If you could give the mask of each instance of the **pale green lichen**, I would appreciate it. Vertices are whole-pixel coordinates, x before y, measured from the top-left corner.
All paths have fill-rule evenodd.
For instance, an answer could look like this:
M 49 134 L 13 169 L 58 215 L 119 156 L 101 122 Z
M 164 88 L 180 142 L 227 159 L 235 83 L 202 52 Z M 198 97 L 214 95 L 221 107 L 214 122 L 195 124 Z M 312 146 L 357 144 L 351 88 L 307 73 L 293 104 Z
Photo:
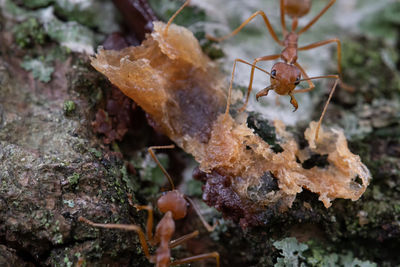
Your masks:
M 151 182 L 151 185 L 147 186 L 148 187 L 141 189 L 144 194 L 154 195 L 158 193 L 163 185 L 167 183 L 167 181 L 164 175 L 161 170 L 154 161 L 150 155 L 147 151 L 145 152 L 138 152 L 134 158 L 133 163 L 134 167 L 138 170 L 141 180 L 145 182 Z M 163 167 L 167 169 L 169 164 L 169 160 L 167 155 L 162 153 L 158 153 L 157 157 Z M 144 155 L 143 157 L 143 153 L 147 153 Z
M 119 29 L 117 21 L 117 13 L 114 6 L 110 1 L 102 0 L 87 0 L 83 1 L 65 0 L 22 0 L 23 6 L 29 9 L 18 6 L 11 0 L 0 0 L 0 6 L 4 7 L 6 14 L 22 19 L 33 16 L 37 17 L 41 11 L 46 9 L 46 7 L 53 7 L 55 10 L 55 15 L 69 21 L 75 21 L 84 26 L 96 28 L 96 31 L 107 34 L 118 30 Z M 34 11 L 28 10 L 31 8 L 39 9 Z
M 89 152 L 97 158 L 97 159 L 101 159 L 102 157 L 102 152 L 94 148 L 89 148 Z
M 326 247 L 322 248 L 315 243 L 310 241 L 308 244 L 298 242 L 296 238 L 291 237 L 282 239 L 282 240 L 273 242 L 274 247 L 281 251 L 279 255 L 284 256 L 277 258 L 277 263 L 273 266 L 277 267 L 318 266 L 335 266 L 358 267 L 377 267 L 377 264 L 369 261 L 363 261 L 357 258 L 350 252 L 342 254 L 340 253 L 329 252 Z
M 52 3 L 54 1 L 52 0 L 22 0 L 23 5 L 29 8 L 37 8 L 44 7 Z
M 63 107 L 65 115 L 69 116 L 70 115 L 75 111 L 76 107 L 75 103 L 72 101 L 70 100 L 68 100 L 64 102 L 64 109 Z
M 67 255 L 65 255 L 63 262 L 64 263 L 66 267 L 72 267 L 73 263 L 73 262 L 70 261 Z
M 71 1 L 65 0 L 42 2 L 29 2 L 26 7 L 38 7 L 47 6 L 47 7 L 35 10 L 25 9 L 16 5 L 12 0 L 0 0 L 1 11 L 5 17 L 10 17 L 18 21 L 27 23 L 33 19 L 38 21 L 40 25 L 34 24 L 36 30 L 42 27 L 43 31 L 47 35 L 53 40 L 72 50 L 70 51 L 92 54 L 96 46 L 105 38 L 105 34 L 117 30 L 117 24 L 113 4 L 108 2 L 86 1 Z M 96 27 L 95 31 L 89 28 Z M 61 16 L 63 20 L 58 17 Z
M 51 76 L 54 71 L 54 67 L 55 61 L 64 61 L 67 56 L 70 53 L 63 48 L 58 47 L 54 47 L 47 50 L 47 54 L 32 58 L 27 55 L 21 65 L 25 70 L 32 72 L 33 77 L 38 80 L 46 83 L 51 80 Z M 71 115 L 73 110 L 71 109 L 72 107 L 71 103 L 67 101 L 64 106 L 64 110 L 66 115 Z M 69 108 L 70 113 L 67 113 L 65 108 Z M 68 107 L 66 105 L 67 103 Z
M 136 192 L 139 188 L 139 186 L 136 180 L 132 179 L 133 177 L 129 175 L 127 169 L 125 165 L 120 168 L 120 171 L 122 175 L 122 181 L 124 181 L 127 187 L 129 192 L 131 193 Z
M 26 70 L 31 72 L 34 78 L 46 83 L 50 81 L 51 80 L 51 76 L 54 71 L 54 69 L 52 66 L 48 66 L 44 61 L 37 59 L 27 59 L 21 63 L 21 67 L 22 67 Z
M 75 207 L 75 204 L 73 200 L 63 200 L 63 203 L 67 205 L 68 207 L 73 208 Z
M 101 37 L 96 34 L 88 28 L 74 21 L 63 22 L 57 18 L 54 14 L 54 7 L 50 7 L 45 9 L 40 10 L 38 19 L 42 22 L 43 26 L 50 38 L 61 44 L 63 46 L 67 47 L 73 51 L 79 52 L 83 52 L 91 54 L 94 52 L 93 48 L 98 41 Z
M 16 5 L 13 1 L 9 0 L 0 0 L 0 7 L 2 8 L 0 11 L 2 11 L 3 15 L 6 17 L 10 17 L 19 21 L 22 21 L 27 19 L 30 17 L 35 17 L 36 12 L 32 11 L 26 10 Z
M 361 24 L 361 28 L 367 35 L 380 38 L 383 38 L 388 41 L 395 42 L 398 34 L 397 28 L 400 24 L 400 18 L 399 14 L 400 10 L 400 4 L 397 0 L 393 2 L 382 5 L 379 9 L 375 9 L 373 14 L 365 17 Z
M 79 183 L 80 175 L 79 173 L 74 173 L 74 174 L 68 177 L 69 184 L 72 186 L 74 186 L 78 184 Z
M 119 30 L 118 24 L 116 23 L 117 19 L 117 13 L 113 3 L 107 0 L 86 0 L 82 1 L 66 0 L 53 0 L 56 14 L 67 18 L 71 21 L 75 21 L 79 23 L 88 27 L 96 28 L 99 32 L 108 34 Z
M 190 196 L 192 196 L 201 197 L 202 193 L 202 182 L 192 179 L 185 183 L 186 189 L 186 194 Z
M 304 259 L 303 252 L 307 250 L 308 246 L 305 244 L 300 243 L 294 238 L 285 238 L 284 240 L 278 241 L 273 242 L 273 245 L 278 249 L 282 251 L 280 254 L 284 257 L 277 258 L 277 262 L 274 266 L 276 267 L 293 266 L 293 267 L 300 266 L 299 263 L 300 263 L 300 259 Z M 301 266 L 305 266 L 303 264 L 303 262 Z
M 13 29 L 13 33 L 15 38 L 16 43 L 22 48 L 24 48 L 32 45 L 36 43 L 41 45 L 45 43 L 46 35 L 45 31 L 44 30 L 36 18 L 30 18 L 20 24 L 15 25 Z
M 400 110 L 400 104 L 397 98 L 391 100 L 380 98 L 376 98 L 368 105 L 364 103 L 357 104 L 352 110 L 343 111 L 343 116 L 339 124 L 345 129 L 346 138 L 355 139 L 362 139 L 378 129 L 387 127 L 396 124 L 400 119 L 400 113 L 397 111 Z

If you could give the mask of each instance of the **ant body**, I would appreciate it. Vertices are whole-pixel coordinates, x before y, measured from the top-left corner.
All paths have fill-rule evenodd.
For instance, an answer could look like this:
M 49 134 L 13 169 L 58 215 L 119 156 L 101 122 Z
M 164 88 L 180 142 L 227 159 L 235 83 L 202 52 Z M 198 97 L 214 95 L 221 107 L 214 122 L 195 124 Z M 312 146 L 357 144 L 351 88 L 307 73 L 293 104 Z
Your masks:
M 242 112 L 247 106 L 252 86 L 254 74 L 254 70 L 257 69 L 262 71 L 270 76 L 271 85 L 262 90 L 256 94 L 256 99 L 268 95 L 269 90 L 273 90 L 280 95 L 289 95 L 291 98 L 290 102 L 293 106 L 295 112 L 299 106 L 293 94 L 309 92 L 316 87 L 311 80 L 322 78 L 331 78 L 336 79 L 322 113 L 316 130 L 315 139 L 318 139 L 318 134 L 320 126 L 328 105 L 338 82 L 346 89 L 353 90 L 350 86 L 343 84 L 340 79 L 342 75 L 341 66 L 341 44 L 339 39 L 335 38 L 317 42 L 302 47 L 298 47 L 298 37 L 305 32 L 334 4 L 336 0 L 330 0 L 328 4 L 305 26 L 301 29 L 296 31 L 298 24 L 298 19 L 308 13 L 311 7 L 311 0 L 280 0 L 280 13 L 283 35 L 283 41 L 280 40 L 271 25 L 265 13 L 260 10 L 254 13 L 236 29 L 228 35 L 218 38 L 207 36 L 208 39 L 219 42 L 235 35 L 254 18 L 259 15 L 262 17 L 272 37 L 283 49 L 280 54 L 270 55 L 256 58 L 252 64 L 239 58 L 235 59 L 229 88 L 228 99 L 225 115 L 229 113 L 231 93 L 236 63 L 239 62 L 252 66 L 251 71 L 249 84 L 245 101 L 239 112 Z M 338 71 L 339 75 L 329 75 L 314 77 L 310 78 L 301 66 L 297 61 L 297 55 L 298 51 L 310 50 L 331 43 L 337 43 Z M 256 62 L 273 60 L 281 58 L 283 62 L 274 63 L 270 73 L 256 66 Z M 286 30 L 285 14 L 289 15 L 292 19 L 292 25 L 290 33 Z M 307 81 L 309 88 L 295 90 L 295 87 L 302 81 Z
M 209 258 L 215 258 L 217 267 L 219 267 L 219 252 L 206 253 L 170 262 L 170 250 L 188 240 L 195 237 L 199 234 L 198 230 L 171 241 L 173 235 L 175 231 L 175 220 L 181 219 L 185 217 L 187 213 L 187 208 L 190 203 L 194 209 L 198 214 L 202 222 L 208 231 L 213 231 L 216 225 L 210 226 L 201 215 L 197 207 L 191 199 L 181 193 L 179 190 L 175 189 L 172 179 L 168 173 L 160 163 L 154 153 L 153 149 L 169 149 L 174 148 L 174 145 L 167 146 L 154 146 L 147 149 L 149 153 L 167 178 L 171 185 L 171 190 L 164 193 L 157 201 L 157 207 L 164 215 L 156 227 L 154 237 L 152 232 L 153 224 L 153 209 L 151 205 L 133 205 L 130 197 L 128 202 L 138 210 L 148 210 L 148 216 L 146 229 L 146 236 L 142 230 L 139 226 L 135 225 L 113 224 L 105 224 L 95 223 L 83 217 L 79 217 L 79 221 L 86 223 L 94 227 L 113 229 L 118 229 L 137 232 L 146 257 L 151 263 L 155 263 L 157 267 L 167 267 L 201 260 Z M 150 255 L 148 246 L 146 240 L 147 235 L 147 242 L 152 246 L 159 245 L 154 255 Z

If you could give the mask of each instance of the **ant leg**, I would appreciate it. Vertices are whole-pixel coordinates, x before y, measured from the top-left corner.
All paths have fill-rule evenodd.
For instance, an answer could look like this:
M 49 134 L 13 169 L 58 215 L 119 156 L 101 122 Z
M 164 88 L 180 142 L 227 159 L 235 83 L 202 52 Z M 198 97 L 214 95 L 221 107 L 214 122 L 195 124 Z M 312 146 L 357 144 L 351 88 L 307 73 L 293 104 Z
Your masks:
M 142 246 L 144 252 L 147 259 L 150 259 L 150 255 L 148 246 L 146 242 L 145 236 L 142 230 L 139 226 L 135 225 L 115 224 L 105 224 L 95 223 L 85 218 L 79 216 L 78 220 L 85 223 L 90 225 L 91 226 L 99 228 L 113 229 L 117 229 L 129 231 L 136 231 L 139 236 L 139 240 Z
M 285 20 L 285 9 L 284 0 L 280 0 L 280 13 L 282 29 L 283 36 L 286 36 L 287 34 L 287 32 Z
M 153 150 L 160 149 L 172 149 L 175 147 L 172 143 L 172 145 L 164 146 L 152 146 L 148 148 L 148 152 L 159 167 L 163 173 L 170 183 L 172 190 L 174 190 L 175 189 L 173 181 L 170 175 L 169 174 L 161 164 L 157 158 Z
M 252 86 L 254 75 L 254 71 L 256 67 L 256 63 L 261 61 L 265 61 L 274 60 L 280 57 L 282 55 L 278 54 L 275 54 L 277 55 L 263 56 L 265 57 L 256 58 L 253 62 L 251 71 L 249 84 L 248 88 L 244 105 L 239 109 L 239 113 L 240 112 L 244 111 L 248 103 L 249 97 L 252 90 Z
M 342 79 L 343 75 L 342 76 L 341 62 L 341 43 L 339 39 L 337 38 L 332 38 L 334 39 L 330 39 L 313 43 L 306 46 L 305 46 L 298 48 L 299 52 L 301 50 L 308 50 L 322 46 L 335 42 L 336 42 L 337 46 L 337 57 L 338 71 L 339 75 Z M 340 86 L 344 88 L 346 90 L 352 92 L 356 89 L 355 88 L 342 82 L 342 80 L 340 80 Z
M 300 93 L 308 92 L 314 89 L 315 87 L 315 86 L 305 71 L 302 67 L 301 65 L 296 62 L 294 65 L 299 68 L 300 71 L 307 82 L 309 86 L 308 88 L 295 90 L 294 89 L 293 94 Z
M 171 263 L 171 266 L 173 266 L 191 262 L 203 260 L 209 258 L 215 258 L 217 267 L 221 266 L 220 265 L 220 257 L 218 252 L 210 252 L 212 253 L 207 253 L 189 257 L 183 259 L 177 260 Z
M 302 93 L 308 92 L 313 90 L 315 87 L 314 83 L 311 81 L 312 79 L 329 78 L 339 79 L 339 76 L 337 75 L 328 75 L 313 77 L 310 78 L 301 66 L 301 65 L 296 62 L 294 65 L 299 68 L 300 71 L 305 78 L 300 81 L 307 81 L 309 85 L 309 87 L 304 89 L 300 89 L 292 91 L 293 94 Z
M 192 206 L 195 211 L 199 217 L 204 226 L 207 230 L 209 232 L 213 232 L 218 224 L 218 222 L 217 222 L 212 226 L 206 221 L 202 215 L 201 216 L 200 210 L 193 200 L 186 196 L 185 197 L 185 198 Z
M 177 15 L 189 4 L 191 0 L 186 0 L 184 4 L 177 10 L 169 20 L 164 30 L 163 34 L 166 35 L 170 26 Z
M 260 10 L 254 13 L 237 28 L 229 34 L 226 35 L 218 38 L 207 35 L 206 36 L 208 39 L 213 41 L 220 42 L 234 36 L 235 35 L 245 26 L 253 19 L 258 15 L 261 15 L 269 31 L 269 32 L 273 38 L 280 46 L 284 45 L 282 41 L 278 38 L 267 17 L 265 13 Z
M 330 39 L 313 43 L 302 47 L 298 48 L 299 51 L 304 50 L 308 50 L 322 46 L 332 43 L 336 42 L 337 46 L 337 51 L 338 69 L 339 75 L 342 76 L 341 63 L 341 43 L 339 39 L 337 38 L 334 38 Z
M 133 204 L 133 208 L 134 207 L 138 210 L 147 210 L 148 212 L 148 217 L 147 221 L 146 230 L 147 237 L 150 243 L 154 242 L 153 241 L 153 232 L 152 234 L 153 226 L 153 221 L 154 223 L 153 214 L 153 209 L 151 205 L 141 205 Z
M 171 241 L 169 244 L 169 248 L 171 249 L 185 242 L 190 239 L 198 236 L 199 235 L 199 231 L 197 230 L 193 232 L 180 237 L 176 239 Z
M 298 30 L 297 34 L 300 35 L 309 29 L 324 13 L 334 4 L 336 0 L 330 0 L 330 1 L 315 17 L 305 26 L 299 31 Z
M 230 84 L 228 91 L 228 95 L 226 108 L 225 113 L 225 119 L 229 113 L 230 105 L 231 94 L 233 83 L 234 75 L 237 61 L 251 66 L 269 75 L 271 75 L 270 73 L 248 62 L 241 59 L 235 59 L 233 67 L 231 79 Z

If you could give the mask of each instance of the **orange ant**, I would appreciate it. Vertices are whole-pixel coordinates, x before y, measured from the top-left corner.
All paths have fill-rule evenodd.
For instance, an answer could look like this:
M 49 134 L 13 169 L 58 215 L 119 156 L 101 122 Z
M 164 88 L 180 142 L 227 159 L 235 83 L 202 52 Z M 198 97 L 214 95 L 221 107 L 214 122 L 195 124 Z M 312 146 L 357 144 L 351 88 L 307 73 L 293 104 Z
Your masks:
M 244 105 L 240 108 L 239 112 L 242 112 L 247 106 L 252 86 L 255 68 L 262 71 L 270 76 L 271 85 L 262 90 L 256 94 L 256 100 L 263 96 L 267 96 L 269 91 L 273 90 L 280 95 L 289 95 L 291 98 L 290 102 L 294 107 L 295 112 L 299 106 L 293 94 L 309 92 L 316 87 L 311 80 L 323 78 L 331 78 L 336 79 L 322 113 L 316 130 L 315 139 L 317 140 L 320 126 L 328 105 L 339 81 L 344 89 L 353 90 L 351 87 L 342 83 L 339 77 L 342 77 L 341 62 L 341 44 L 339 39 L 335 38 L 317 42 L 298 48 L 298 36 L 305 32 L 334 4 L 336 0 L 330 0 L 328 4 L 305 26 L 296 32 L 298 24 L 298 19 L 308 13 L 311 7 L 311 0 L 280 0 L 280 14 L 283 33 L 283 41 L 280 40 L 271 25 L 265 13 L 260 10 L 254 13 L 236 29 L 228 35 L 218 38 L 207 36 L 208 39 L 219 42 L 235 35 L 257 15 L 261 15 L 272 37 L 278 44 L 284 48 L 280 54 L 270 55 L 256 58 L 252 64 L 242 59 L 235 59 L 231 78 L 225 115 L 226 116 L 229 112 L 231 93 L 236 63 L 239 62 L 252 66 L 250 76 L 250 80 Z M 337 43 L 338 69 L 339 75 L 329 75 L 314 77 L 309 77 L 299 63 L 297 63 L 297 52 L 316 48 L 331 43 Z M 256 63 L 262 61 L 276 60 L 280 57 L 283 61 L 274 64 L 270 73 L 256 66 Z M 285 14 L 288 14 L 292 19 L 292 25 L 290 33 L 287 31 L 285 21 Z M 307 81 L 309 88 L 295 90 L 295 88 L 301 81 Z M 303 79 L 300 78 L 303 74 Z
M 170 262 L 170 250 L 186 241 L 199 235 L 198 230 L 171 241 L 173 235 L 175 231 L 175 220 L 181 219 L 186 217 L 188 205 L 191 204 L 208 231 L 213 231 L 216 225 L 210 226 L 201 215 L 195 203 L 188 197 L 182 194 L 179 190 L 175 189 L 172 179 L 168 173 L 160 163 L 153 150 L 158 149 L 172 149 L 175 145 L 167 146 L 153 146 L 148 148 L 148 152 L 164 174 L 171 186 L 171 190 L 164 193 L 157 201 L 157 207 L 164 215 L 156 227 L 155 233 L 153 237 L 153 207 L 150 205 L 137 205 L 132 203 L 131 196 L 128 202 L 138 210 L 148 210 L 148 216 L 146 230 L 146 237 L 140 226 L 135 225 L 117 224 L 105 224 L 95 223 L 83 217 L 77 219 L 94 227 L 113 229 L 119 229 L 129 231 L 134 231 L 138 233 L 140 242 L 146 257 L 151 263 L 155 263 L 157 267 L 167 267 L 201 260 L 209 258 L 215 258 L 217 267 L 219 267 L 219 252 L 206 253 Z M 152 246 L 159 245 L 154 255 L 150 255 L 147 242 Z

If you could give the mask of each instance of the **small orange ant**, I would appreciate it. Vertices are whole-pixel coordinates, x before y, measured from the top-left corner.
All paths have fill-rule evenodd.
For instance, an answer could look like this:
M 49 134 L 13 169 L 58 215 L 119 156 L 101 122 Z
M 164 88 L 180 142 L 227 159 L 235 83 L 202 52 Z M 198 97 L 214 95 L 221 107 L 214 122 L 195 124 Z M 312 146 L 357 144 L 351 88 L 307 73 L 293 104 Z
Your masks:
M 208 39 L 219 42 L 235 35 L 254 18 L 258 15 L 262 17 L 272 37 L 278 44 L 284 48 L 280 54 L 270 55 L 257 58 L 251 63 L 241 59 L 235 59 L 232 72 L 225 115 L 226 116 L 229 112 L 231 93 L 236 63 L 240 62 L 251 66 L 250 80 L 244 105 L 240 108 L 239 112 L 242 112 L 247 106 L 252 86 L 254 74 L 254 70 L 257 69 L 269 75 L 271 84 L 256 94 L 256 100 L 263 96 L 267 96 L 269 91 L 273 90 L 280 95 L 289 95 L 291 98 L 290 102 L 294 107 L 295 112 L 299 106 L 293 94 L 309 92 L 316 87 L 311 80 L 323 78 L 333 78 L 335 81 L 323 110 L 316 130 L 315 139 L 317 140 L 320 126 L 328 105 L 339 81 L 344 89 L 353 90 L 353 88 L 341 82 L 340 77 L 342 76 L 341 63 L 341 44 L 339 39 L 335 38 L 317 42 L 298 48 L 298 37 L 305 32 L 334 4 L 336 0 L 330 0 L 328 4 L 303 28 L 296 32 L 298 24 L 298 19 L 308 13 L 311 7 L 311 0 L 280 0 L 280 14 L 283 33 L 283 41 L 280 40 L 271 25 L 265 13 L 260 10 L 254 13 L 236 29 L 228 35 L 218 38 L 207 36 Z M 299 63 L 297 63 L 297 55 L 298 51 L 310 50 L 331 43 L 337 43 L 338 71 L 339 75 L 329 75 L 314 77 L 309 77 Z M 280 58 L 284 61 L 273 65 L 270 73 L 256 66 L 256 62 L 274 60 Z M 290 33 L 287 31 L 285 21 L 285 14 L 289 15 L 292 19 L 292 25 Z M 295 87 L 302 81 L 308 81 L 309 88 L 295 90 Z M 300 78 L 303 74 L 303 79 Z
M 217 267 L 220 267 L 220 257 L 218 252 L 207 253 L 185 258 L 171 262 L 170 259 L 171 255 L 170 250 L 186 241 L 199 235 L 198 230 L 171 241 L 173 235 L 175 231 L 175 220 L 181 219 L 186 217 L 188 205 L 191 204 L 208 231 L 213 231 L 216 225 L 210 226 L 202 216 L 194 202 L 175 188 L 172 179 L 168 173 L 160 163 L 153 150 L 158 149 L 172 149 L 174 145 L 167 146 L 153 146 L 148 148 L 148 152 L 167 178 L 171 186 L 171 190 L 164 193 L 157 201 L 157 207 L 164 215 L 156 227 L 155 233 L 153 237 L 153 207 L 150 205 L 137 205 L 132 203 L 131 196 L 128 202 L 138 210 L 148 210 L 148 216 L 146 230 L 146 237 L 140 226 L 135 225 L 117 224 L 105 224 L 95 223 L 83 217 L 77 219 L 94 227 L 113 229 L 117 229 L 137 232 L 146 257 L 151 263 L 155 263 L 157 267 L 165 267 L 203 260 L 209 258 L 215 258 Z M 147 242 L 152 246 L 159 245 L 154 255 L 150 255 Z

